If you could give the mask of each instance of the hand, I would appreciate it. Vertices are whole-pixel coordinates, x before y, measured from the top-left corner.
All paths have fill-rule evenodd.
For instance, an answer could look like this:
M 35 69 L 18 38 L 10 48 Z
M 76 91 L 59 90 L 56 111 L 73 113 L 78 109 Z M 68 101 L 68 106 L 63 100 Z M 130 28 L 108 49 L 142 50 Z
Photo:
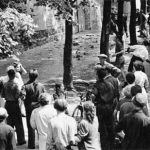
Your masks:
M 128 47 L 126 52 L 130 53 L 128 52 L 130 52 L 130 47 Z

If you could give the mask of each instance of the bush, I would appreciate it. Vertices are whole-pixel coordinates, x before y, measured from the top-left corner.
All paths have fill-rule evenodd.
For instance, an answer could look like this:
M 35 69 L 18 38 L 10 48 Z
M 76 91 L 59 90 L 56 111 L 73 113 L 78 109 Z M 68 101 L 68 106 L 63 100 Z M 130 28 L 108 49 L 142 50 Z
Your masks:
M 15 52 L 15 48 L 18 44 L 22 44 L 25 48 L 26 47 L 30 46 L 31 42 L 32 35 L 34 34 L 36 26 L 33 22 L 33 20 L 30 15 L 23 13 L 19 13 L 16 9 L 12 8 L 8 8 L 3 11 L 0 11 L 0 56 L 1 58 L 8 57 L 12 54 L 16 53 Z

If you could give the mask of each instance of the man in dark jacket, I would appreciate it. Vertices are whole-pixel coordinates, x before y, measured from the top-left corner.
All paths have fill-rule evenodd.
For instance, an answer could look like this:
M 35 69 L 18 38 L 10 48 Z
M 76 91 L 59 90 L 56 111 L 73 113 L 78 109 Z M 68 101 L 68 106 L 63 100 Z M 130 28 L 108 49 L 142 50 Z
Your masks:
M 120 95 L 119 92 L 119 83 L 117 79 L 116 77 L 115 79 L 115 77 L 111 75 L 112 69 L 108 66 L 107 65 L 105 69 L 106 71 L 106 75 L 104 79 L 106 81 L 112 84 L 114 88 L 114 92 L 115 96 L 114 94 L 113 105 L 113 110 L 115 108 L 119 100 Z
M 114 136 L 113 119 L 113 109 L 114 93 L 114 89 L 113 85 L 109 82 L 105 81 L 104 79 L 106 76 L 106 72 L 104 68 L 101 68 L 97 69 L 97 74 L 98 78 L 96 83 L 95 85 L 94 92 L 96 99 L 95 97 L 96 111 L 98 117 L 99 125 L 100 135 L 102 150 L 109 150 L 113 149 L 114 140 Z
M 124 116 L 124 118 L 119 121 L 119 123 L 116 128 L 116 131 L 119 132 L 123 130 L 125 134 L 125 136 L 122 143 L 122 148 L 125 150 L 133 150 L 137 149 L 142 150 L 142 149 L 146 150 L 150 149 L 150 118 L 147 117 L 144 113 L 142 109 L 146 104 L 146 98 L 142 93 L 138 93 L 135 97 L 133 101 L 135 107 L 133 111 L 130 113 Z
M 13 128 L 5 123 L 5 120 L 8 116 L 7 112 L 5 108 L 0 107 L 0 150 L 15 150 L 16 148 L 15 133 Z
M 40 106 L 39 102 L 38 101 L 39 96 L 40 94 L 45 92 L 45 90 L 44 85 L 43 85 L 36 80 L 38 76 L 38 71 L 36 69 L 32 69 L 31 71 L 30 69 L 29 76 L 29 80 L 24 86 L 22 90 L 22 94 L 23 94 L 25 98 L 24 103 L 25 104 L 26 116 L 28 132 L 28 148 L 33 149 L 35 148 L 35 130 L 33 129 L 32 128 L 30 124 L 30 120 L 31 114 L 33 110 L 34 109 Z

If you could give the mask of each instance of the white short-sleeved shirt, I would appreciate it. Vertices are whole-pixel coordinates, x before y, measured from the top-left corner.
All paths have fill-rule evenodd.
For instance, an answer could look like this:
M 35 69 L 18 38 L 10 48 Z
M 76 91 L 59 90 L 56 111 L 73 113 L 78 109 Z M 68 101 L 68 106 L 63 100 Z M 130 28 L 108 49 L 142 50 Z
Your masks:
M 141 58 L 141 59 L 145 61 L 145 60 L 149 58 L 149 56 L 147 48 L 143 45 L 134 45 L 129 47 L 131 48 L 129 49 L 135 50 L 131 53 L 134 55 Z
M 51 149 L 52 146 L 53 148 L 53 144 L 60 143 L 65 147 L 68 146 L 71 141 L 75 142 L 74 141 L 74 137 L 77 132 L 77 126 L 76 122 L 74 118 L 69 116 L 64 113 L 61 113 L 56 116 L 57 117 L 52 118 L 49 124 L 49 128 L 47 142 L 47 149 Z

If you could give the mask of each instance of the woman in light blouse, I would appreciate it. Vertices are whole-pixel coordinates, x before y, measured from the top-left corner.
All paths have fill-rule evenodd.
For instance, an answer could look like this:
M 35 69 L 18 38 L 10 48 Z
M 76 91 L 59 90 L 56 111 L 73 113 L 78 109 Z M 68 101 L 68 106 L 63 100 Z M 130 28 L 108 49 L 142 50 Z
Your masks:
M 83 146 L 85 150 L 101 150 L 99 135 L 98 128 L 99 127 L 98 118 L 97 120 L 95 109 L 96 111 L 94 104 L 90 101 L 88 101 L 84 103 L 83 108 L 84 112 L 83 110 L 83 118 L 79 125 L 77 135 L 75 137 L 75 141 L 78 143 L 82 142 L 84 145 L 82 146 L 82 150 L 83 150 Z

